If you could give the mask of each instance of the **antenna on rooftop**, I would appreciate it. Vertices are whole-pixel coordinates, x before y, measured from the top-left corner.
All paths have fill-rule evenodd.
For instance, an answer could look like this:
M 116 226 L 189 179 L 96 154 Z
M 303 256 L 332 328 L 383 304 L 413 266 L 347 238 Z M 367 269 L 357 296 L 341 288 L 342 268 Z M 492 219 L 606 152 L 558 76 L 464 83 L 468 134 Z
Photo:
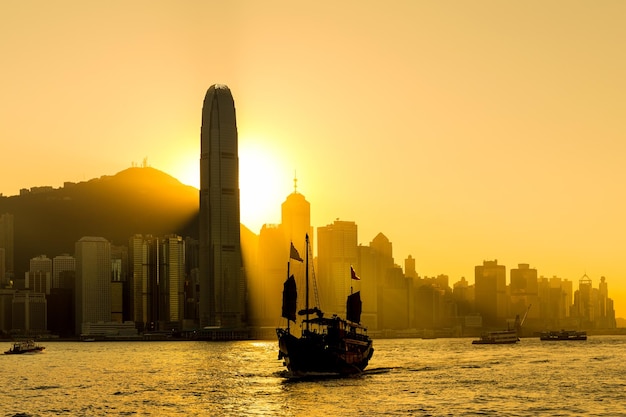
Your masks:
M 297 192 L 297 177 L 295 169 L 294 171 L 294 194 L 298 193 Z

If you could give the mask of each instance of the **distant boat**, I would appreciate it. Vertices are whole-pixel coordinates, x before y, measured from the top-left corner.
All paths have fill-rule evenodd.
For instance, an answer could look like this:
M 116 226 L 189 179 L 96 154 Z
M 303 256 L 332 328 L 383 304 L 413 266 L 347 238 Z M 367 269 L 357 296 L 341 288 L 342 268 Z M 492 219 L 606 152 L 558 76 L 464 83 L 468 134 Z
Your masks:
M 540 340 L 545 341 L 568 341 L 587 340 L 587 335 L 585 331 L 567 330 L 563 330 L 559 331 L 548 331 L 540 333 Z
M 301 322 L 302 329 L 300 337 L 293 334 L 289 326 L 290 322 L 296 322 L 297 289 L 294 276 L 289 274 L 289 261 L 287 268 L 288 277 L 284 285 L 282 315 L 287 321 L 287 328 L 277 328 L 278 343 L 279 347 L 278 358 L 283 360 L 287 369 L 297 376 L 304 375 L 335 374 L 342 375 L 357 374 L 365 369 L 374 352 L 372 339 L 367 335 L 367 329 L 360 324 L 362 304 L 359 291 L 348 296 L 346 320 L 334 315 L 328 319 L 320 309 L 318 299 L 314 308 L 309 307 L 309 239 L 306 235 L 305 277 L 306 281 L 305 309 L 299 311 L 297 315 L 305 317 Z M 290 258 L 302 262 L 302 260 L 292 244 Z M 359 279 L 351 268 L 352 279 Z
M 517 334 L 517 330 L 504 330 L 502 331 L 495 331 L 483 333 L 478 340 L 473 340 L 471 344 L 509 344 L 516 343 L 520 340 Z
M 519 342 L 519 338 L 518 333 L 520 331 L 530 309 L 531 305 L 529 305 L 523 318 L 520 322 L 518 314 L 516 318 L 514 329 L 510 329 L 498 331 L 494 331 L 483 333 L 478 340 L 473 340 L 471 344 L 511 344 Z
M 9 350 L 4 352 L 6 354 L 18 354 L 33 353 L 42 352 L 46 347 L 39 345 L 32 340 L 27 341 L 21 341 L 15 342 Z

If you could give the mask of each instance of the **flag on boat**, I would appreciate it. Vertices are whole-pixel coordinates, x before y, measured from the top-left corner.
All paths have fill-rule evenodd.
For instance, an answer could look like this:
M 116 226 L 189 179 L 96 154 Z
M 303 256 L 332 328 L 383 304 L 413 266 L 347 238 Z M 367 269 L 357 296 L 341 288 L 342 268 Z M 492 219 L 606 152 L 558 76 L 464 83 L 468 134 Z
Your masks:
M 352 266 L 351 267 L 351 279 L 356 280 L 360 280 L 360 279 L 356 274 Z
M 297 250 L 294 246 L 292 242 L 291 243 L 290 254 L 290 258 L 300 262 L 303 262 L 303 260 L 300 256 Z

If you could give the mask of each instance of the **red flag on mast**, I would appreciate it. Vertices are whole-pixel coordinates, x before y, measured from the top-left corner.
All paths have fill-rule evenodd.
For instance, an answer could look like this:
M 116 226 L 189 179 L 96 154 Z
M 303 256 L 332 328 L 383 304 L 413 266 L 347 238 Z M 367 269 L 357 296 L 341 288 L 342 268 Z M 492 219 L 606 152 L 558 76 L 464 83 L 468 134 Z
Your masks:
M 291 241 L 290 254 L 290 258 L 300 262 L 303 262 L 303 260 L 300 256 L 297 250 L 294 246 L 292 242 Z
M 351 279 L 356 280 L 360 280 L 360 279 L 356 274 L 352 266 L 351 267 Z

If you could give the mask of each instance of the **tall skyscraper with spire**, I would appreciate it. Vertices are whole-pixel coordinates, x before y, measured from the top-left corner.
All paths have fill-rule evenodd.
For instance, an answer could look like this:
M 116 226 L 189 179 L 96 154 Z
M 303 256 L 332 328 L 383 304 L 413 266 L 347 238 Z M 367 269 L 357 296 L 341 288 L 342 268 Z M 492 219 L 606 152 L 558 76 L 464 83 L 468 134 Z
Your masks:
M 245 300 L 245 282 L 243 273 L 240 240 L 240 209 L 238 171 L 238 139 L 234 101 L 230 90 L 227 86 L 216 84 L 208 89 L 203 103 L 201 132 L 199 248 L 200 253 L 199 266 L 200 279 L 199 316 L 201 326 L 215 326 L 239 328 L 243 327 L 246 321 Z
M 305 235 L 309 233 L 311 249 L 314 247 L 313 232 L 310 219 L 310 204 L 301 193 L 297 192 L 297 177 L 294 176 L 294 190 L 281 205 L 281 227 L 285 235 L 287 242 L 291 241 L 301 255 L 305 257 Z M 285 246 L 286 251 L 289 246 Z

